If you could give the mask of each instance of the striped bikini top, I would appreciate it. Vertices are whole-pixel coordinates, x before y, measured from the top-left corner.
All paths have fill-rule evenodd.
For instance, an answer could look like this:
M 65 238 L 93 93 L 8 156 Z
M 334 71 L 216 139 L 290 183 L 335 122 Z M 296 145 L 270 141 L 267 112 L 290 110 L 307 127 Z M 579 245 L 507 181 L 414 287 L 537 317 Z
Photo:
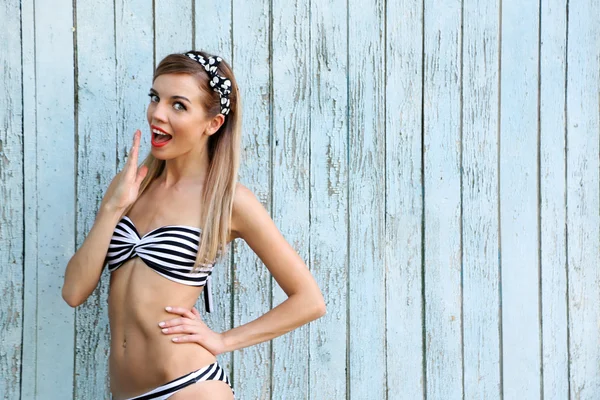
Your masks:
M 192 272 L 196 260 L 201 230 L 194 227 L 179 225 L 171 225 L 160 227 L 150 231 L 141 237 L 129 216 L 124 216 L 117 225 L 111 239 L 106 259 L 109 271 L 113 272 L 129 260 L 137 256 L 149 267 L 167 279 L 183 284 L 193 286 L 205 286 L 204 295 L 206 310 L 212 313 L 213 307 L 210 282 L 213 265 L 211 264 Z

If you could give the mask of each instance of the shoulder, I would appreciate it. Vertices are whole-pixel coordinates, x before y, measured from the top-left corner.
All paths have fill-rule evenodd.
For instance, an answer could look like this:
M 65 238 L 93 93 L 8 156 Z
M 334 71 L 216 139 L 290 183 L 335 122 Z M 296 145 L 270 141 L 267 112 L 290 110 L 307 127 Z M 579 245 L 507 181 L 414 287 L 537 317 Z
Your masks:
M 244 232 L 257 218 L 261 219 L 268 215 L 267 211 L 254 193 L 248 188 L 241 183 L 237 183 L 234 193 L 233 199 L 231 223 L 231 228 L 232 238 L 242 237 Z

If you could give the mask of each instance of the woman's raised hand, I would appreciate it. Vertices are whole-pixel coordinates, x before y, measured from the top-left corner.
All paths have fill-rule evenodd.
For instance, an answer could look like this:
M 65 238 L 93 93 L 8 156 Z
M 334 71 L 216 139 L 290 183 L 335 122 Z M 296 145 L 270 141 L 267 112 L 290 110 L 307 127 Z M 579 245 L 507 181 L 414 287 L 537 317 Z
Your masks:
M 140 184 L 145 177 L 148 171 L 147 166 L 142 166 L 138 169 L 138 158 L 141 134 L 141 130 L 136 130 L 134 137 L 132 146 L 129 152 L 127 160 L 123 170 L 116 175 L 108 188 L 102 202 L 105 206 L 116 211 L 122 211 L 135 202 L 138 196 Z

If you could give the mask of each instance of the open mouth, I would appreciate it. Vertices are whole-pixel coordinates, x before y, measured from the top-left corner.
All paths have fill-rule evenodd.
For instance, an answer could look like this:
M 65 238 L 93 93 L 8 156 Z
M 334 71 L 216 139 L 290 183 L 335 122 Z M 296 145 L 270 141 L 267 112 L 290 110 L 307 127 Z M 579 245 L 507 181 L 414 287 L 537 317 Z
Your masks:
M 151 141 L 153 146 L 157 147 L 161 147 L 167 144 L 172 138 L 172 136 L 161 129 L 157 127 L 152 126 L 152 137 Z

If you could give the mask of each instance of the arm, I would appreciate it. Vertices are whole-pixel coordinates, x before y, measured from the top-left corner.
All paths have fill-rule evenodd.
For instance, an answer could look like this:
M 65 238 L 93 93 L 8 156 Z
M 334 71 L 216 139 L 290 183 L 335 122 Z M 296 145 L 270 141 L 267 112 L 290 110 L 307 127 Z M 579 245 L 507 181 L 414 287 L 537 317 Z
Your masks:
M 305 264 L 296 252 L 287 242 L 278 230 L 267 212 L 251 191 L 239 184 L 234 199 L 232 222 L 232 236 L 243 238 L 264 263 L 288 297 L 284 302 L 255 320 L 220 334 L 212 332 L 200 319 L 200 315 L 195 309 L 189 310 L 179 307 L 169 307 L 166 311 L 183 316 L 158 324 L 165 334 L 187 334 L 172 339 L 177 343 L 196 342 L 216 355 L 222 353 L 239 349 L 270 340 L 297 328 L 325 314 L 325 304 L 319 287 Z
M 265 209 L 251 191 L 239 184 L 234 202 L 232 221 L 233 233 L 247 242 L 250 247 L 264 263 L 276 281 L 288 297 L 284 302 L 257 319 L 223 333 L 224 352 L 242 348 L 273 339 L 301 326 L 324 315 L 326 311 L 324 300 L 319 287 L 305 264 L 294 249 L 287 242 L 281 234 Z
M 133 144 L 129 158 L 123 170 L 117 174 L 109 186 L 103 199 L 94 224 L 84 242 L 67 264 L 62 292 L 63 299 L 72 307 L 76 307 L 84 302 L 93 291 L 99 282 L 110 241 L 115 228 L 124 210 L 137 199 L 140 184 L 147 172 L 147 167 L 137 168 L 137 163 L 141 131 L 136 131 Z

